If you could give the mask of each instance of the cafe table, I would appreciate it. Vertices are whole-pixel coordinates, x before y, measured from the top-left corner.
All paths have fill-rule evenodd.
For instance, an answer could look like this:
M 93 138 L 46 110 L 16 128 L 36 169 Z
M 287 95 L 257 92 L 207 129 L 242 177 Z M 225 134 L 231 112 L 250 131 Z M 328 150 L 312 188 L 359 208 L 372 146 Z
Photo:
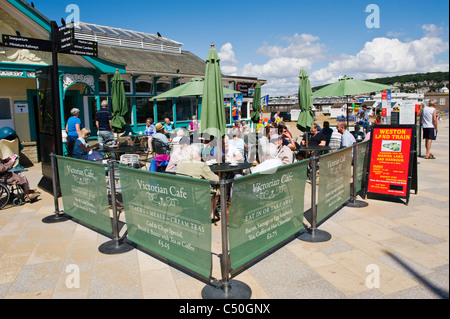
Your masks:
M 119 159 L 121 154 L 132 153 L 136 153 L 144 151 L 142 150 L 144 149 L 139 146 L 127 146 L 113 147 L 109 147 L 103 144 L 103 148 L 99 148 L 98 151 L 103 152 L 110 155 L 109 157 L 115 159 Z
M 220 174 L 219 175 L 220 178 L 223 172 L 224 173 L 232 173 L 244 170 L 249 168 L 253 166 L 253 164 L 252 163 L 244 162 L 239 162 L 234 165 L 230 165 L 232 164 L 230 163 L 224 162 L 226 163 L 218 163 L 211 165 L 210 166 L 212 172 Z

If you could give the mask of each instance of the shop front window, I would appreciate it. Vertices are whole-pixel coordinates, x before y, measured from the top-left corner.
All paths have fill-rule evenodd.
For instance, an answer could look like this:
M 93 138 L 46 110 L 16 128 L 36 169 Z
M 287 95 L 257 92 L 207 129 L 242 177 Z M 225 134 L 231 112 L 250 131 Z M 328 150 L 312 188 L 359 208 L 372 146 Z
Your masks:
M 123 82 L 125 93 L 131 93 L 131 86 L 129 81 L 123 80 Z
M 153 92 L 153 88 L 152 83 L 143 81 L 139 81 L 141 82 L 136 82 L 136 93 L 145 93 L 150 94 Z
M 99 92 L 102 93 L 107 93 L 107 86 L 105 81 L 101 79 L 99 79 Z
M 161 101 L 158 101 L 157 104 L 157 110 L 158 122 L 162 122 L 165 120 L 163 119 L 167 117 L 171 120 L 169 121 L 173 121 L 173 109 L 172 100 L 165 100 Z
M 178 121 L 182 121 L 191 120 L 193 115 L 197 115 L 197 108 L 196 104 L 197 102 L 197 98 L 195 97 L 182 97 L 176 99 L 176 120 Z
M 171 84 L 166 82 L 161 82 L 157 83 L 157 94 L 159 94 L 167 91 L 171 89 Z
M 136 114 L 137 124 L 146 123 L 146 119 L 150 117 L 154 119 L 153 108 L 153 101 L 149 100 L 149 98 L 136 98 Z

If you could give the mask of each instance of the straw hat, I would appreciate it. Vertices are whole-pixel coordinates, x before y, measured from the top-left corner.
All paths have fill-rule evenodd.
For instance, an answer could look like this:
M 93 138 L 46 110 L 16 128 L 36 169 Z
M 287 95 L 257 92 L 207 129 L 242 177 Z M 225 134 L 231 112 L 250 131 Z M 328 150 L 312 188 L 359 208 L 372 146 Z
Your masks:
M 155 125 L 155 129 L 157 132 L 163 129 L 164 129 L 164 125 L 160 123 L 158 123 Z

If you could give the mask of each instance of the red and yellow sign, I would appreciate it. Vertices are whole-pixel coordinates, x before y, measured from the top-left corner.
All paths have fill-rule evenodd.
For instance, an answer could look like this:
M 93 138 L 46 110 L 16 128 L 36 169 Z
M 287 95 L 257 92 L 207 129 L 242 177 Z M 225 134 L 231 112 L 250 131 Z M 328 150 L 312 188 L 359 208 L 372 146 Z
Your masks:
M 407 197 L 409 193 L 408 177 L 409 177 L 411 157 L 411 151 L 413 143 L 413 136 L 414 132 L 412 127 L 405 127 L 381 126 L 379 127 L 374 127 L 371 136 L 371 143 L 370 166 L 367 192 L 388 195 L 403 197 Z

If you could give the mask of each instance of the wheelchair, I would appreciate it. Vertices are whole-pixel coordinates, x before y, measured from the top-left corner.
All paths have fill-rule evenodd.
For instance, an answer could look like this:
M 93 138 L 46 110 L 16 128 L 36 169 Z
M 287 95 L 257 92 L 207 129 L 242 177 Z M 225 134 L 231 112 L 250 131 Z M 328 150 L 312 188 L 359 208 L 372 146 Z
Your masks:
M 17 183 L 8 184 L 6 181 L 6 178 L 0 178 L 0 209 L 4 208 L 10 201 L 12 198 L 12 204 L 15 206 L 19 206 L 23 204 L 27 199 L 26 198 L 25 192 L 23 190 L 21 186 L 17 185 Z

